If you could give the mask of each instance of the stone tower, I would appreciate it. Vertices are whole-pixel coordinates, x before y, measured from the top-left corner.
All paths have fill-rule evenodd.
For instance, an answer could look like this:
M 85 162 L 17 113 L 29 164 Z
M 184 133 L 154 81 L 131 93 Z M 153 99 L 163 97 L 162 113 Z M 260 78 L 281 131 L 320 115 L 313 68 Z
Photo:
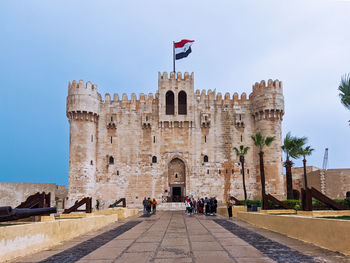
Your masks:
M 96 155 L 97 135 L 97 126 L 99 115 L 99 107 L 100 101 L 96 86 L 87 81 L 86 86 L 82 80 L 77 83 L 74 81 L 68 85 L 67 109 L 66 113 L 69 120 L 70 126 L 69 171 L 69 190 L 68 194 L 69 198 L 67 205 L 69 206 L 76 200 L 86 196 L 92 196 L 95 191 Z
M 266 192 L 270 193 L 276 197 L 282 199 L 286 197 L 284 196 L 285 190 L 285 181 L 283 177 L 282 164 L 282 152 L 281 147 L 282 143 L 281 124 L 284 113 L 284 100 L 282 87 L 282 83 L 276 79 L 276 81 L 268 80 L 267 86 L 264 80 L 253 85 L 253 91 L 250 96 L 251 104 L 251 112 L 254 120 L 255 130 L 256 133 L 260 132 L 265 136 L 273 136 L 276 138 L 272 145 L 264 149 L 264 159 L 266 179 Z M 254 148 L 256 157 L 258 154 L 258 149 Z M 259 163 L 257 163 L 257 171 L 258 169 Z

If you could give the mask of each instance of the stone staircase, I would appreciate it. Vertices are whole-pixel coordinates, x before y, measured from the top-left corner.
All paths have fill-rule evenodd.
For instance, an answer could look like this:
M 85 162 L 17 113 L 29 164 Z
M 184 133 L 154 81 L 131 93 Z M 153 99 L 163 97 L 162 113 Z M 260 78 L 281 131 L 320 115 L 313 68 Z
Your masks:
M 157 206 L 157 210 L 164 211 L 185 211 L 185 203 L 181 202 L 170 202 L 166 203 L 159 203 Z

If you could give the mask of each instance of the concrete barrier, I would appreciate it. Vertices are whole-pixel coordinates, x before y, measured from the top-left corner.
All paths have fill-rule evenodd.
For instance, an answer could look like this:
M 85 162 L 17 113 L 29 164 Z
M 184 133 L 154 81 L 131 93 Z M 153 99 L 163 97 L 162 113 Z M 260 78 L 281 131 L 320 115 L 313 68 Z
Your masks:
M 70 219 L 51 221 L 32 223 L 28 223 L 20 225 L 0 226 L 0 262 L 11 260 L 18 257 L 29 255 L 59 244 L 60 243 L 84 234 L 90 231 L 98 229 L 118 220 L 118 214 L 111 214 L 113 215 L 101 216 L 94 216 L 76 219 Z
M 277 215 L 247 212 L 238 212 L 238 218 L 253 225 L 283 234 L 303 241 L 308 242 L 327 249 L 340 252 L 344 254 L 350 255 L 350 220 L 340 220 L 317 218 L 312 218 L 289 215 Z

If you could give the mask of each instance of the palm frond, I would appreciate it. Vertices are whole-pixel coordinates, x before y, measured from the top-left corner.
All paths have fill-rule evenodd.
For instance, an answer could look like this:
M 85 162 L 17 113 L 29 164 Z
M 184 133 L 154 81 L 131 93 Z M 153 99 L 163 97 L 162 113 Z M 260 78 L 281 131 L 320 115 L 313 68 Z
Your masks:
M 265 144 L 266 146 L 270 146 L 270 144 L 274 141 L 275 141 L 276 138 L 274 137 L 266 137 L 265 140 Z
M 301 148 L 300 152 L 300 156 L 301 155 L 305 158 L 307 156 L 311 155 L 314 150 L 314 149 L 309 146 L 304 147 L 306 148 Z
M 244 145 L 240 145 L 238 150 L 237 146 L 236 148 L 235 146 L 233 149 L 235 152 L 237 156 L 242 156 L 246 155 L 248 151 L 251 148 L 249 147 L 245 147 Z
M 341 98 L 341 103 L 348 109 L 350 110 L 350 74 L 346 74 L 342 76 L 341 81 L 338 88 L 339 94 L 340 100 Z
M 288 132 L 285 138 L 284 138 L 282 147 L 281 147 L 283 151 L 286 155 L 287 160 L 289 160 L 290 157 L 294 159 L 295 159 L 299 158 L 301 154 L 300 153 L 301 149 L 305 144 L 307 141 L 307 137 L 300 137 L 292 136 L 290 132 Z
M 263 135 L 260 132 L 258 133 L 254 136 L 251 137 L 254 142 L 255 146 L 257 146 L 261 151 L 264 146 L 264 141 L 265 139 Z

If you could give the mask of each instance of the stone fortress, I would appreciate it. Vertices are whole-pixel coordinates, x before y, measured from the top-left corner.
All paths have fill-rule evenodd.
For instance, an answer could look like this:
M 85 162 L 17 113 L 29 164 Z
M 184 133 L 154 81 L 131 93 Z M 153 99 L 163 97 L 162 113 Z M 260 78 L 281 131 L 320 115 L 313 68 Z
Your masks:
M 255 83 L 249 97 L 244 93 L 239 97 L 237 93 L 223 95 L 210 90 L 206 91 L 194 90 L 194 74 L 173 73 L 158 73 L 158 89 L 155 96 L 151 93 L 147 96 L 141 93 L 138 99 L 134 93 L 129 100 L 125 93 L 120 97 L 115 93 L 112 100 L 110 94 L 106 94 L 104 100 L 97 90 L 97 85 L 83 81 L 68 83 L 67 114 L 70 125 L 70 141 L 68 205 L 85 196 L 92 196 L 94 201 L 99 200 L 104 207 L 125 196 L 128 204 L 141 204 L 144 197 L 154 197 L 159 201 L 180 201 L 185 195 L 194 195 L 195 197 L 216 196 L 219 201 L 223 202 L 231 195 L 243 200 L 242 178 L 240 168 L 239 158 L 232 149 L 242 144 L 250 147 L 246 159 L 245 170 L 248 199 L 259 199 L 261 194 L 258 151 L 250 137 L 260 131 L 264 136 L 276 136 L 272 145 L 264 150 L 266 181 L 266 191 L 281 199 L 285 199 L 285 185 L 282 168 L 281 135 L 281 124 L 284 113 L 284 101 L 281 81 L 275 80 L 266 82 Z

